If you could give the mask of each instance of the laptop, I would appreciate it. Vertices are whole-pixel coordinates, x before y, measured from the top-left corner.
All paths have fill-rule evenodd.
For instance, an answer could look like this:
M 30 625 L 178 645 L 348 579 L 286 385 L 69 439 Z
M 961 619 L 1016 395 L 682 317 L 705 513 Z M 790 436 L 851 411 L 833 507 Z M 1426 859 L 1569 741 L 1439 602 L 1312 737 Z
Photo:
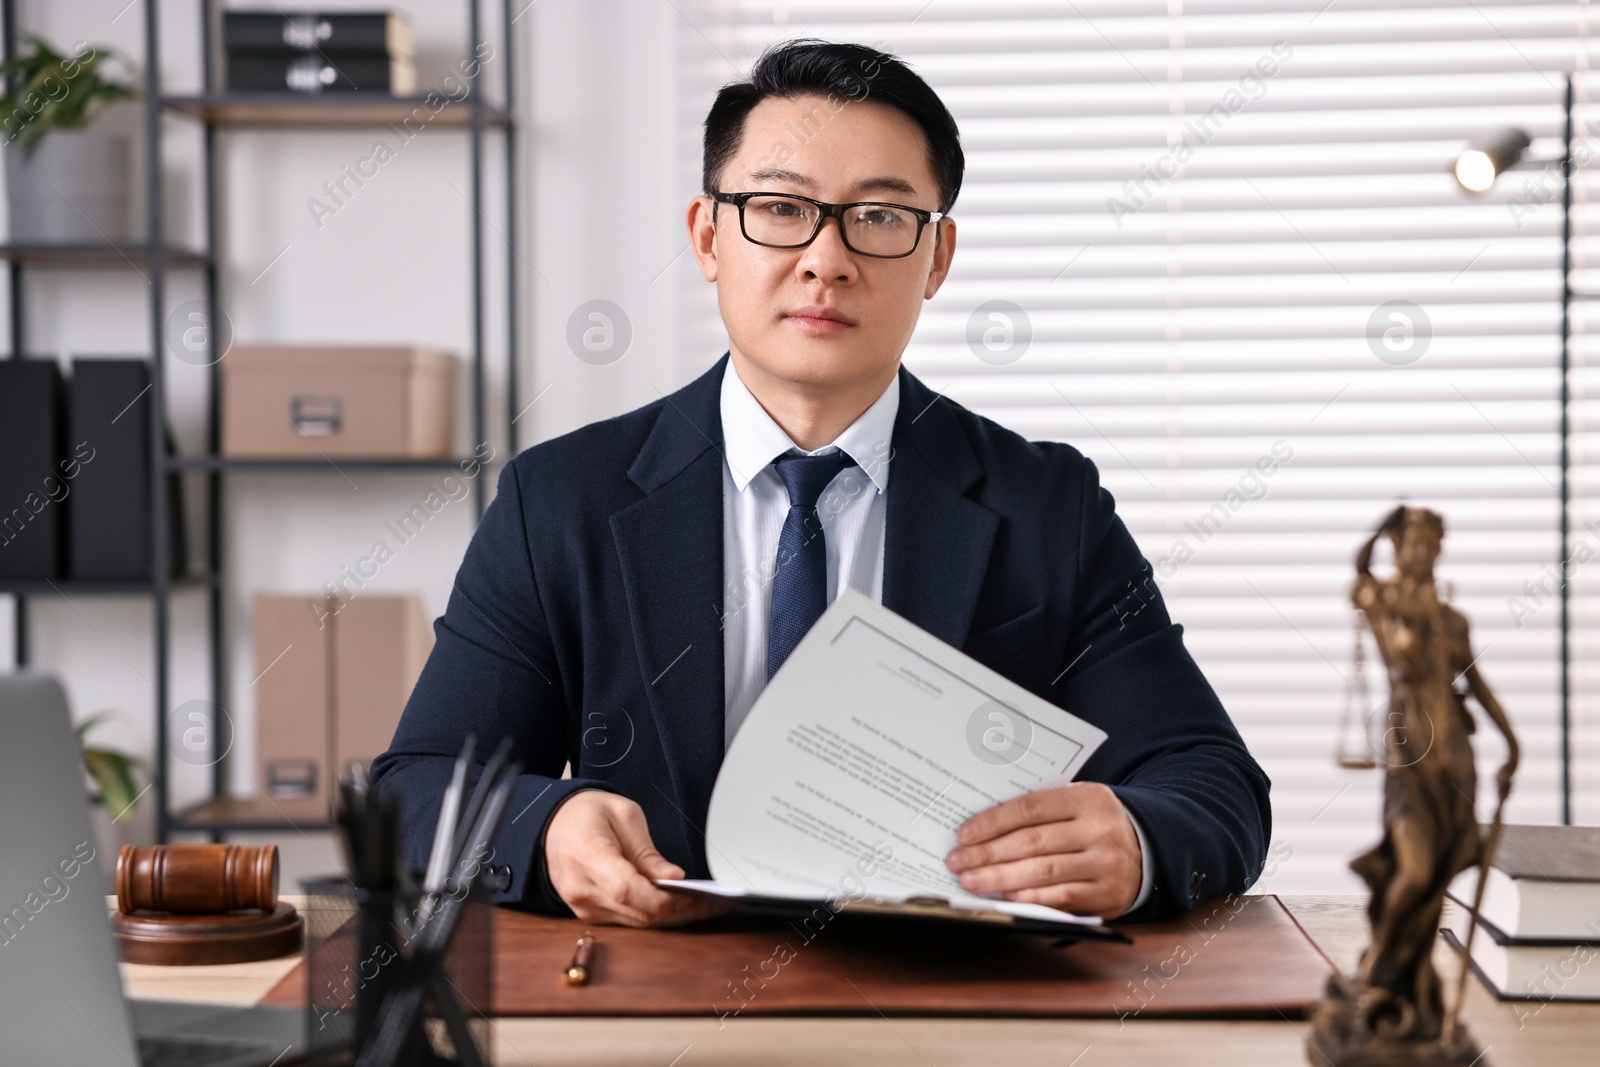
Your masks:
M 303 1057 L 305 1033 L 304 1011 L 266 1008 L 237 1009 L 125 999 L 90 824 L 84 776 L 64 690 L 50 675 L 26 673 L 0 676 L 0 1057 L 6 1064 L 137 1067 L 281 1067 Z

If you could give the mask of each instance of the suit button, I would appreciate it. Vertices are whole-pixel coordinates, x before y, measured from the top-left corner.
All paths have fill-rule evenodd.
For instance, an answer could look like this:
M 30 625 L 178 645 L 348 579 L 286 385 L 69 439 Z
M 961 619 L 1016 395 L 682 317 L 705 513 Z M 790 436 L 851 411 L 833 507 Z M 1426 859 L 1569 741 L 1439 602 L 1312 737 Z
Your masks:
M 511 866 L 507 865 L 490 865 L 485 869 L 486 881 L 490 887 L 502 892 L 506 892 L 511 888 L 513 873 Z
M 1203 872 L 1197 870 L 1191 872 L 1191 876 L 1189 888 L 1189 894 L 1191 898 L 1197 900 L 1201 897 L 1203 884 L 1206 877 Z

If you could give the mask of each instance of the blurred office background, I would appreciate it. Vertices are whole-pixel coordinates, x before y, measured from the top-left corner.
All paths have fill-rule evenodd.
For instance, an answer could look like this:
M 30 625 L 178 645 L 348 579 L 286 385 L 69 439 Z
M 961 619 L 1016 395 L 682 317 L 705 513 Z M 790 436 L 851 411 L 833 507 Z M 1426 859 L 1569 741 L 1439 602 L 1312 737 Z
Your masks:
M 1589 157 L 1599 145 L 1588 3 L 1332 0 L 1085 0 L 1058 2 L 662 0 L 520 0 L 480 4 L 479 41 L 469 40 L 468 1 L 394 4 L 410 18 L 419 93 L 444 86 L 474 45 L 489 44 L 481 90 L 512 115 L 515 186 L 508 202 L 504 129 L 485 127 L 480 168 L 470 166 L 470 124 L 434 124 L 409 141 L 387 126 L 288 129 L 224 122 L 215 127 L 217 327 L 250 344 L 389 344 L 443 349 L 462 357 L 452 455 L 491 445 L 485 493 L 511 450 L 646 403 L 692 379 L 726 349 L 714 296 L 687 251 L 683 213 L 699 182 L 701 121 L 714 93 L 774 40 L 800 35 L 873 44 L 905 57 L 942 95 L 960 123 L 969 170 L 954 212 L 961 236 L 952 277 L 925 310 L 905 361 L 929 386 L 1029 437 L 1069 441 L 1095 460 L 1190 646 L 1273 781 L 1274 857 L 1260 888 L 1285 892 L 1356 892 L 1346 861 L 1378 836 L 1380 771 L 1338 767 L 1379 738 L 1386 681 L 1369 643 L 1361 695 L 1348 594 L 1355 548 L 1397 501 L 1436 508 L 1449 525 L 1440 574 L 1473 624 L 1478 666 L 1510 712 L 1525 749 L 1509 817 L 1522 822 L 1600 821 L 1600 561 L 1600 488 L 1591 459 L 1595 362 Z M 316 818 L 274 818 L 259 782 L 254 596 L 336 586 L 450 471 L 448 467 L 340 468 L 222 471 L 219 576 L 171 593 L 167 706 L 154 704 L 152 598 L 76 589 L 70 580 L 27 597 L 27 658 L 66 677 L 76 716 L 114 710 L 97 738 L 165 767 L 171 832 L 214 791 L 213 749 L 182 749 L 194 706 L 233 728 L 219 785 L 255 811 L 231 840 L 279 842 L 293 877 L 337 866 L 333 842 Z M 88 270 L 29 264 L 21 282 L 24 356 L 46 359 L 148 352 L 152 336 L 149 283 L 133 261 Z M 448 501 L 362 585 L 362 595 L 415 593 L 429 619 L 442 610 L 478 513 L 472 496 Z M 113 46 L 143 86 L 147 0 L 16 0 L 12 37 Z M 204 124 L 177 110 L 163 114 L 165 237 L 179 248 L 205 247 Z M 160 79 L 165 93 L 204 95 L 200 2 L 159 3 Z M 165 402 L 180 453 L 208 452 L 210 370 L 164 346 Z M 1525 161 L 1478 195 L 1463 190 L 1450 169 L 1466 147 L 1510 127 L 1532 136 Z M 1569 403 L 1562 405 L 1562 169 L 1568 76 L 1574 92 Z M 618 359 L 579 358 L 568 326 L 594 300 L 615 304 L 632 338 Z M 207 573 L 207 472 L 184 473 L 190 565 Z M 141 99 L 112 105 L 100 121 L 133 134 L 132 203 L 144 205 Z M 384 141 L 394 150 L 375 175 L 334 203 L 323 189 Z M 204 300 L 204 269 L 166 271 L 166 315 Z M 474 323 L 482 322 L 484 439 L 472 441 Z M 221 698 L 214 702 L 208 588 L 221 603 Z M 19 646 L 13 611 L 0 612 L 0 667 Z M 1479 729 L 1482 780 L 1502 755 L 1494 731 Z M 482 286 L 472 285 L 473 226 L 481 222 Z M 1565 627 L 1555 574 L 1572 560 Z M 1562 484 L 1570 489 L 1569 536 L 1560 540 Z M 151 834 L 153 791 L 139 806 Z M 154 747 L 164 717 L 168 754 Z

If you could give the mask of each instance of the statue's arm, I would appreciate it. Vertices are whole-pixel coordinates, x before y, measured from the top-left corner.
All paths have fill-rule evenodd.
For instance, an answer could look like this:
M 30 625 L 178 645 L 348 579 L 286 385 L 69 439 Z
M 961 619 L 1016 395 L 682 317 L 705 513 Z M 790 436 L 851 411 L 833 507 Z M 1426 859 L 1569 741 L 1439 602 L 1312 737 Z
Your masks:
M 1520 748 L 1505 711 L 1477 668 L 1475 659 L 1468 664 L 1463 673 L 1470 691 L 1503 736 L 1507 745 L 1507 757 L 1497 775 L 1500 800 L 1504 800 L 1509 791 L 1510 783 L 1519 763 Z M 1470 630 L 1466 618 L 1449 609 L 1465 655 L 1471 656 Z
M 1370 552 L 1364 549 L 1362 557 L 1358 557 L 1358 568 L 1361 572 L 1351 590 L 1351 600 L 1354 606 L 1364 614 L 1382 660 L 1387 666 L 1390 662 L 1389 628 L 1391 621 L 1382 601 L 1382 583 L 1361 567 L 1369 560 Z
M 1364 543 L 1358 552 L 1355 562 L 1357 573 L 1365 580 L 1372 580 L 1371 569 L 1371 561 L 1379 535 L 1375 534 Z

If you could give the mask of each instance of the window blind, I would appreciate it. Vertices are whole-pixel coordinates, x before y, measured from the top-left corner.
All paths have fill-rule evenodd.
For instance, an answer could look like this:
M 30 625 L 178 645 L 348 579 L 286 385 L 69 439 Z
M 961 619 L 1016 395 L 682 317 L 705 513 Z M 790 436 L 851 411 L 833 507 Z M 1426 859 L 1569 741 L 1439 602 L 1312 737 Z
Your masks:
M 1561 177 L 1525 163 L 1480 197 L 1461 192 L 1448 170 L 1469 138 L 1512 125 L 1531 133 L 1530 158 L 1560 157 L 1566 72 L 1576 71 L 1578 157 L 1600 150 L 1589 68 L 1595 19 L 1587 4 L 1255 0 L 1052 2 L 678 0 L 685 193 L 697 191 L 700 124 L 718 86 L 744 72 L 767 44 L 796 35 L 863 42 L 901 55 L 935 87 L 960 122 L 968 170 L 954 213 L 960 241 L 951 278 L 925 309 L 904 361 L 934 389 L 1030 438 L 1068 441 L 1091 457 L 1148 560 L 1184 638 L 1273 782 L 1273 854 L 1260 889 L 1342 893 L 1362 888 L 1346 864 L 1379 837 L 1381 773 L 1335 766 L 1342 706 L 1353 687 L 1351 586 L 1356 548 L 1397 501 L 1436 508 L 1448 524 L 1439 576 L 1471 623 L 1478 666 L 1511 715 L 1524 749 L 1509 818 L 1547 823 L 1561 820 L 1559 634 L 1553 567 L 1573 557 L 1573 811 L 1577 821 L 1600 820 L 1600 671 L 1590 667 L 1600 625 L 1600 492 L 1593 463 L 1597 364 L 1592 303 L 1576 302 L 1572 320 L 1572 540 L 1559 545 Z M 707 366 L 727 345 L 709 286 L 684 272 L 685 349 Z M 1600 293 L 1590 262 L 1594 178 L 1580 167 L 1574 184 L 1574 287 Z M 1480 812 L 1487 818 L 1502 747 L 1487 722 L 1478 729 Z M 1378 735 L 1387 680 L 1368 639 L 1369 699 L 1354 711 Z M 1597 562 L 1576 563 L 1585 540 Z

